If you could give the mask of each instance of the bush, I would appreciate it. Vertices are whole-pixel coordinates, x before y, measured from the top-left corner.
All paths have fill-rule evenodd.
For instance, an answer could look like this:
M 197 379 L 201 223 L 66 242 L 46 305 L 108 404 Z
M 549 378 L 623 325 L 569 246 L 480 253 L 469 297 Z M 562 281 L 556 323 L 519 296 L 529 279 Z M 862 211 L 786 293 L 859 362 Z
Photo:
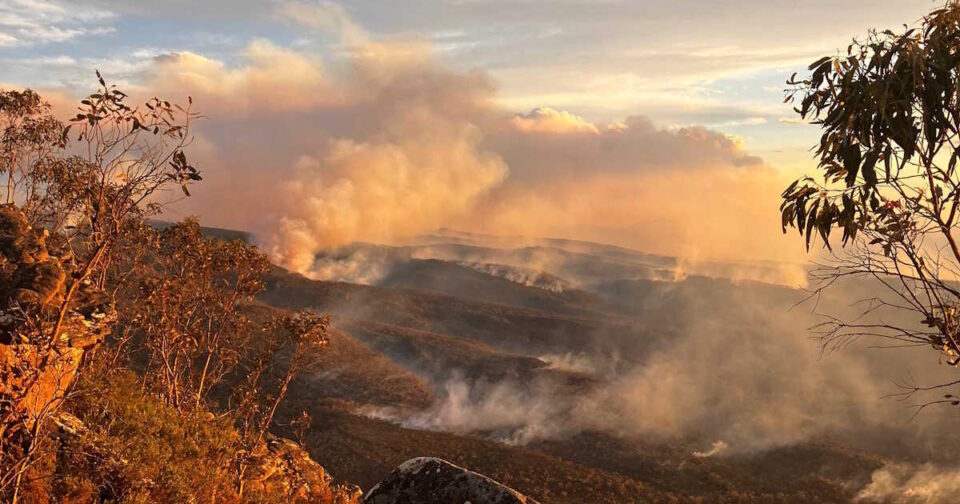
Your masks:
M 57 456 L 68 459 L 57 461 L 60 468 L 58 492 L 72 492 L 93 485 L 106 500 L 125 502 L 239 502 L 231 468 L 236 457 L 237 435 L 229 421 L 202 410 L 179 412 L 155 398 L 142 393 L 135 375 L 126 372 L 116 374 L 99 383 L 94 383 L 90 376 L 82 376 L 78 398 L 73 405 L 73 412 L 87 427 Z

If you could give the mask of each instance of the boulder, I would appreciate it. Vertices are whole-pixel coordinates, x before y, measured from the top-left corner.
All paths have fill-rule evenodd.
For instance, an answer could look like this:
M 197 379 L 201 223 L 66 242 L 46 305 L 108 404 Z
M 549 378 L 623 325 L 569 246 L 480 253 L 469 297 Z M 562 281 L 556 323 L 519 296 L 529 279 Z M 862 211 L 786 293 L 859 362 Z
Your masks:
M 408 460 L 392 471 L 387 477 L 368 492 L 364 500 L 365 504 L 538 504 L 534 499 L 526 497 L 514 490 L 487 477 L 460 467 L 438 458 L 422 457 Z

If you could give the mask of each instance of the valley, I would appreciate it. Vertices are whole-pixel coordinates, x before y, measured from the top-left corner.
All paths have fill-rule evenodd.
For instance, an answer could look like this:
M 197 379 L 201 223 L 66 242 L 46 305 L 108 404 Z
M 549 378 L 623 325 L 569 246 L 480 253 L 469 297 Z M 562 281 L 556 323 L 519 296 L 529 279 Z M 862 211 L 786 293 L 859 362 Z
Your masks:
M 531 250 L 484 247 L 454 239 L 449 244 L 432 235 L 429 248 L 446 259 L 424 258 L 425 250 L 356 245 L 341 262 L 377 256 L 382 275 L 372 284 L 310 279 L 275 267 L 260 298 L 262 310 L 307 309 L 331 315 L 335 329 L 319 370 L 300 380 L 284 413 L 289 417 L 306 410 L 315 421 L 305 440 L 313 455 L 338 478 L 366 487 L 382 479 L 397 464 L 415 456 L 437 456 L 489 476 L 543 502 L 851 502 L 884 465 L 932 454 L 908 439 L 908 410 L 870 389 L 849 389 L 829 383 L 840 376 L 817 355 L 817 345 L 799 322 L 813 316 L 795 305 L 805 298 L 803 290 L 758 281 L 691 275 L 675 280 L 668 272 L 676 261 L 601 245 L 557 240 L 536 253 L 553 258 L 558 272 L 527 268 Z M 884 362 L 871 360 L 867 357 L 838 355 L 848 366 L 842 371 L 883 377 Z M 918 420 L 915 425 L 938 425 L 945 413 L 940 410 Z M 553 281 L 545 284 L 529 283 L 517 270 Z M 807 385 L 797 384 L 785 371 L 804 374 Z M 463 260 L 482 257 L 484 268 Z M 736 264 L 726 271 L 739 275 L 743 268 Z

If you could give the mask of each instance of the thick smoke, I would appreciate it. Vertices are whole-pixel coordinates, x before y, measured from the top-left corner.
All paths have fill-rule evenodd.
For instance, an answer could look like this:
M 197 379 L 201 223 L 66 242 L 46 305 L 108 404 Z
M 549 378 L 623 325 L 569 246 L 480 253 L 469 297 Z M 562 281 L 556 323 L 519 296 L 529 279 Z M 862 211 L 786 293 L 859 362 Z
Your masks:
M 695 455 L 704 457 L 753 452 L 820 439 L 836 439 L 844 444 L 892 456 L 941 457 L 959 442 L 953 433 L 954 411 L 950 408 L 931 408 L 911 420 L 917 405 L 931 398 L 918 395 L 903 402 L 887 396 L 901 391 L 894 382 L 910 380 L 927 385 L 951 381 L 953 368 L 925 365 L 932 357 L 927 349 L 869 350 L 874 341 L 861 341 L 841 352 L 823 354 L 806 330 L 815 320 L 808 304 L 789 310 L 803 293 L 785 288 L 691 278 L 681 282 L 655 282 L 658 292 L 651 298 L 658 306 L 641 313 L 669 336 L 639 347 L 634 354 L 622 355 L 626 347 L 609 354 L 558 353 L 542 356 L 544 373 L 533 379 L 505 379 L 492 382 L 455 374 L 435 382 L 441 400 L 423 413 L 397 415 L 392 419 L 408 427 L 457 432 L 484 432 L 501 441 L 520 444 L 565 438 L 585 430 L 671 442 L 680 439 L 705 447 Z M 835 295 L 822 298 L 821 303 L 844 311 L 851 292 L 839 287 Z M 607 336 L 584 334 L 600 347 Z M 593 378 L 589 385 L 574 385 L 582 375 Z
M 194 54 L 170 55 L 159 59 L 151 89 L 192 89 L 210 119 L 200 127 L 202 165 L 208 168 L 209 185 L 199 190 L 195 211 L 211 222 L 254 230 L 276 261 L 295 270 L 310 274 L 316 253 L 357 240 L 388 241 L 392 236 L 414 233 L 443 225 L 448 219 L 468 213 L 480 197 L 503 181 L 508 171 L 500 157 L 481 148 L 482 133 L 471 120 L 469 110 L 489 99 L 489 86 L 482 76 L 447 74 L 426 62 L 423 47 L 368 44 L 356 47 L 341 70 L 327 72 L 320 62 L 300 53 L 257 41 L 248 49 L 246 66 L 236 70 Z
M 893 504 L 947 504 L 955 502 L 960 491 L 960 470 L 939 468 L 931 464 L 918 465 L 904 464 L 889 464 L 874 472 L 870 483 L 860 491 L 857 497 L 858 502 L 885 502 Z
M 638 116 L 613 124 L 594 124 L 573 114 L 543 107 L 526 114 L 498 106 L 494 83 L 481 72 L 454 72 L 435 62 L 428 44 L 415 40 L 372 40 L 340 9 L 295 4 L 276 14 L 299 25 L 307 37 L 334 30 L 340 41 L 321 58 L 316 51 L 279 46 L 265 41 L 252 41 L 236 65 L 189 53 L 161 55 L 141 81 L 141 92 L 175 98 L 189 92 L 207 119 L 196 124 L 198 139 L 192 150 L 207 179 L 193 197 L 175 208 L 179 215 L 198 214 L 207 224 L 253 230 L 277 262 L 297 271 L 321 277 L 325 269 L 313 261 L 320 252 L 356 241 L 385 242 L 446 226 L 475 231 L 589 239 L 622 244 L 694 260 L 765 258 L 797 262 L 802 252 L 778 239 L 777 196 L 786 178 L 745 152 L 737 140 L 703 128 L 666 129 Z
M 557 438 L 570 434 L 569 425 L 555 420 L 567 406 L 561 401 L 551 401 L 546 398 L 555 396 L 557 390 L 544 383 L 525 384 L 522 388 L 510 383 L 469 382 L 460 377 L 453 377 L 443 385 L 444 399 L 431 408 L 421 412 L 393 419 L 405 427 L 418 429 L 441 430 L 466 434 L 485 431 L 493 438 L 503 443 L 524 445 L 534 441 Z
M 282 187 L 281 197 L 292 204 L 278 216 L 275 231 L 267 236 L 269 250 L 278 261 L 299 271 L 309 271 L 317 253 L 332 245 L 341 245 L 359 237 L 383 242 L 415 221 L 413 230 L 442 225 L 447 216 L 461 214 L 469 210 L 475 200 L 490 187 L 500 182 L 507 170 L 498 158 L 477 154 L 471 127 L 458 124 L 445 124 L 437 118 L 419 113 L 401 120 L 404 127 L 421 133 L 414 138 L 389 138 L 373 143 L 342 139 L 334 141 L 322 159 L 305 156 L 298 160 L 293 179 Z
M 493 84 L 483 74 L 451 72 L 432 61 L 429 47 L 406 41 L 345 41 L 342 56 L 325 61 L 296 50 L 254 41 L 242 66 L 234 67 L 190 53 L 160 57 L 145 87 L 167 96 L 189 90 L 209 119 L 200 124 L 194 151 L 208 178 L 182 212 L 198 213 L 210 224 L 254 230 L 277 262 L 316 277 L 374 281 L 385 269 L 355 256 L 346 266 L 328 253 L 331 248 L 359 241 L 388 242 L 445 226 L 501 234 L 569 237 L 616 243 L 686 259 L 670 268 L 679 276 L 722 260 L 777 259 L 788 266 L 778 281 L 798 285 L 803 250 L 792 240 L 782 239 L 775 209 L 784 176 L 745 152 L 737 140 L 703 128 L 665 129 L 637 116 L 619 124 L 595 125 L 571 114 L 542 108 L 526 115 L 498 107 Z M 789 304 L 728 297 L 721 301 L 750 310 L 726 314 L 716 306 L 688 303 L 669 315 L 682 328 L 665 344 L 636 357 L 643 365 L 625 369 L 619 363 L 599 362 L 594 366 L 619 370 L 593 390 L 574 394 L 550 382 L 479 384 L 455 379 L 443 385 L 449 399 L 421 417 L 420 425 L 457 431 L 477 429 L 510 432 L 502 437 L 515 443 L 585 429 L 640 435 L 697 436 L 706 446 L 720 439 L 734 452 L 787 444 L 831 432 L 855 431 L 860 427 L 899 429 L 910 411 L 880 397 L 891 391 L 889 368 L 846 352 L 842 362 L 823 361 L 805 330 L 808 320 L 785 311 Z M 520 266 L 551 271 L 534 256 Z

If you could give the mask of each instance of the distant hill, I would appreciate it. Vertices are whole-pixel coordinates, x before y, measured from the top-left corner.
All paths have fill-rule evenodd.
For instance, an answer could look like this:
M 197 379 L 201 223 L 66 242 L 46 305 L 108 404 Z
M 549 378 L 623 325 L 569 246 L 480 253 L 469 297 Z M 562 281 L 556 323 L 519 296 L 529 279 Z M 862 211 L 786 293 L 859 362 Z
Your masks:
M 249 309 L 257 318 L 300 308 L 331 315 L 334 329 L 319 370 L 297 381 L 277 426 L 284 435 L 287 421 L 305 410 L 314 421 L 305 436 L 312 455 L 338 479 L 368 487 L 385 476 L 398 464 L 413 457 L 436 456 L 493 478 L 543 502 L 852 502 L 880 468 L 936 456 L 925 448 L 925 429 L 936 429 L 943 415 L 922 419 L 924 429 L 904 428 L 895 407 L 866 406 L 879 400 L 843 381 L 888 380 L 886 357 L 819 365 L 816 344 L 804 329 L 812 319 L 811 306 L 794 307 L 808 295 L 801 290 L 761 280 L 770 264 L 756 264 L 757 279 L 743 278 L 742 265 L 715 263 L 711 274 L 677 274 L 681 261 L 607 245 L 567 240 L 526 240 L 443 231 L 395 246 L 357 243 L 318 256 L 314 279 L 275 266 L 266 278 L 266 290 Z M 869 294 L 871 286 L 852 283 L 818 302 L 847 311 L 849 296 Z M 642 428 L 661 415 L 685 426 L 652 435 Z M 808 422 L 845 420 L 827 429 L 808 429 Z M 960 446 L 957 436 L 943 436 L 941 446 Z M 211 230 L 217 236 L 239 236 L 223 230 Z M 650 405 L 636 410 L 624 400 Z M 800 424 L 789 415 L 808 415 Z
M 202 231 L 205 236 L 227 241 L 239 240 L 248 243 L 253 243 L 254 237 L 251 232 L 239 230 L 213 227 L 207 226 L 203 226 Z M 149 224 L 159 230 L 171 225 L 172 222 L 160 220 L 150 220 Z

